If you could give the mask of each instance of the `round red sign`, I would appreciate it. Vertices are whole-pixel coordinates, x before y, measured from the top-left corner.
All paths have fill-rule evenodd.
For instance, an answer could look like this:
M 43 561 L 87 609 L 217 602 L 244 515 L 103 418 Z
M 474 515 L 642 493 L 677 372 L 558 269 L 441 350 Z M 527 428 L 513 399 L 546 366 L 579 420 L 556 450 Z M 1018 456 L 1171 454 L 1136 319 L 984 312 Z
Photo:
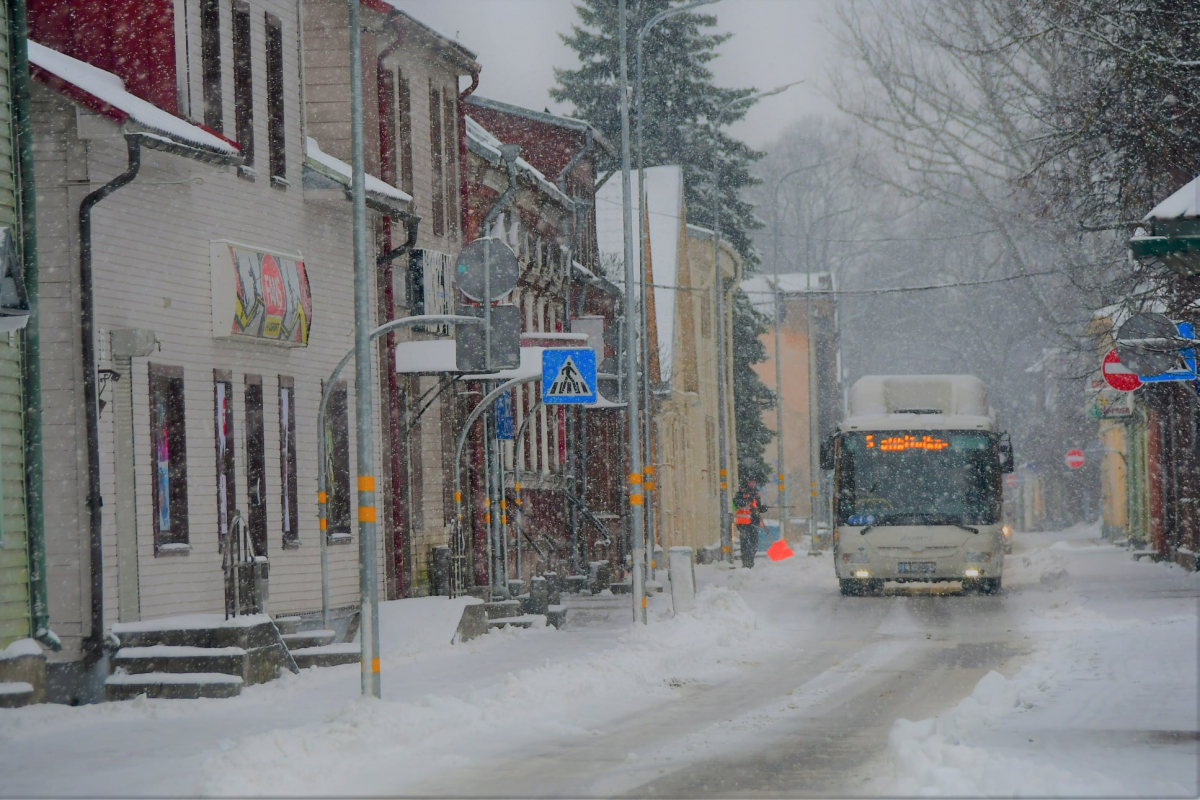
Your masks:
M 1078 449 L 1073 449 L 1068 451 L 1065 458 L 1066 464 L 1073 469 L 1079 469 L 1085 464 L 1085 457 L 1083 451 Z
M 1120 363 L 1117 352 L 1114 348 L 1105 355 L 1102 365 L 1102 373 L 1105 380 L 1112 388 L 1122 391 L 1133 391 L 1141 385 L 1140 377 Z

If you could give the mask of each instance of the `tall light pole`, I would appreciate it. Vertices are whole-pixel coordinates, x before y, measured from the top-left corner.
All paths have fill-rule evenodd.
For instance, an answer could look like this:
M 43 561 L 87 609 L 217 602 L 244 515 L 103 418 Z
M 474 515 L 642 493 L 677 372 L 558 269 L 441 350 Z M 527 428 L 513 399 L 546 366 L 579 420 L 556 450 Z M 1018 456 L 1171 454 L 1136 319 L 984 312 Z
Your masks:
M 353 242 L 355 327 L 354 343 L 355 361 L 355 407 L 360 588 L 361 595 L 360 622 L 362 659 L 361 690 L 363 696 L 381 697 L 379 650 L 377 561 L 374 484 L 370 331 L 365 190 L 364 139 L 360 9 L 359 0 L 349 0 L 351 103 Z
M 724 288 L 720 257 L 720 164 L 719 133 L 725 114 L 736 106 L 754 102 L 760 99 L 780 93 L 803 81 L 795 81 L 771 90 L 731 100 L 722 107 L 714 118 L 713 129 L 714 145 L 713 188 L 713 232 L 718 360 L 717 367 L 718 374 L 719 440 L 720 530 L 723 558 L 732 563 L 732 532 L 729 522 L 727 435 L 727 404 L 725 386 L 726 380 L 724 322 Z
M 778 247 L 779 233 L 778 210 L 779 204 L 778 197 L 780 188 L 787 179 L 801 172 L 821 166 L 825 161 L 800 167 L 785 174 L 776 181 L 773 197 L 772 213 L 776 220 L 772 262 L 773 276 L 774 322 L 775 327 L 774 346 L 775 381 L 776 387 L 776 424 L 778 499 L 777 505 L 779 532 L 781 539 L 785 534 L 785 525 L 790 506 L 788 499 L 784 454 L 783 424 L 781 340 L 782 311 L 778 264 L 779 266 Z
M 634 621 L 646 624 L 645 571 L 645 538 L 642 484 L 643 479 L 638 390 L 634 380 L 637 374 L 637 336 L 634 267 L 631 186 L 628 62 L 627 55 L 627 15 L 626 0 L 619 0 L 620 60 L 620 94 L 624 252 L 626 355 L 627 372 L 629 379 L 627 398 L 628 425 L 629 491 L 632 556 L 632 588 Z
M 653 576 L 654 520 L 654 505 L 652 491 L 654 485 L 653 444 L 653 426 L 650 396 L 648 317 L 648 292 L 652 290 L 647 281 L 645 258 L 648 234 L 646 220 L 644 180 L 643 137 L 643 49 L 645 37 L 654 26 L 667 19 L 686 12 L 696 7 L 714 3 L 719 0 L 695 0 L 688 4 L 659 12 L 644 24 L 638 32 L 636 47 L 636 139 L 639 207 L 639 247 L 642 341 L 641 356 L 643 365 L 640 390 L 642 394 L 644 435 L 645 515 L 647 536 L 646 573 Z

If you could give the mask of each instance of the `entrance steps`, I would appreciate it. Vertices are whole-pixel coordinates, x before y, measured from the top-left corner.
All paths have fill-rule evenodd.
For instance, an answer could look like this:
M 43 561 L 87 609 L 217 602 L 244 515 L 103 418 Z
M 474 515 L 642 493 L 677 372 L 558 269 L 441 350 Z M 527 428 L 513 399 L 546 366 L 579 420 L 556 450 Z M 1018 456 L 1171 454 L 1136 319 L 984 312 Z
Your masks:
M 121 646 L 110 660 L 111 673 L 104 683 L 107 700 L 130 699 L 140 695 L 167 699 L 224 698 L 238 695 L 244 686 L 273 680 L 282 669 L 295 670 L 296 665 L 274 623 L 265 615 L 242 616 L 226 620 L 221 615 L 190 615 L 114 625 L 112 631 Z

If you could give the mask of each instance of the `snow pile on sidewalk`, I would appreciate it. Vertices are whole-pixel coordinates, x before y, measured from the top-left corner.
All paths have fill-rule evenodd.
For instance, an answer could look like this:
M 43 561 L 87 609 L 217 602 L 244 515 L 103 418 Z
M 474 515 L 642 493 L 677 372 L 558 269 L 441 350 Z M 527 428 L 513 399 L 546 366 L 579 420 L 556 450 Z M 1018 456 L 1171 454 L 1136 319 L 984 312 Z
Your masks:
M 471 761 L 511 750 L 515 742 L 549 736 L 585 739 L 593 733 L 573 721 L 586 718 L 592 724 L 634 713 L 647 699 L 672 697 L 671 681 L 710 679 L 731 673 L 746 653 L 769 645 L 769 634 L 756 628 L 756 617 L 735 592 L 717 587 L 699 592 L 695 610 L 671 619 L 663 611 L 655 625 L 631 630 L 617 638 L 620 646 L 576 660 L 497 674 L 492 682 L 459 694 L 431 694 L 408 701 L 354 699 L 325 722 L 280 729 L 221 744 L 222 752 L 208 759 L 195 792 L 207 795 L 331 795 L 394 794 Z M 555 638 L 555 632 L 525 631 L 508 635 Z

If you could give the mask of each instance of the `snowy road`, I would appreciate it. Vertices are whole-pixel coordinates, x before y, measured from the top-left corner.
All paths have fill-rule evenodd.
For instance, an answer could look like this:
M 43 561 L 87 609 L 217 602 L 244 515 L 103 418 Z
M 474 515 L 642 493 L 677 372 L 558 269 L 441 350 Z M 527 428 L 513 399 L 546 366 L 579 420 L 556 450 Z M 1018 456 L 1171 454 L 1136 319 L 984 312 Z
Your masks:
M 41 707 L 0 712 L 0 795 L 244 795 L 653 796 L 1009 795 L 1196 796 L 1198 792 L 1197 619 L 1200 574 L 1141 562 L 1081 531 L 1020 537 L 1006 565 L 1005 594 L 994 597 L 963 596 L 951 587 L 895 588 L 882 597 L 840 597 L 827 555 L 763 565 L 753 571 L 698 568 L 702 590 L 696 612 L 671 620 L 665 598 L 655 598 L 657 623 L 640 630 L 629 627 L 627 597 L 585 599 L 573 610 L 569 629 L 495 633 L 465 646 L 421 641 L 384 628 L 384 702 L 354 700 L 359 679 L 355 666 L 305 672 L 221 701 L 137 701 L 84 708 Z

